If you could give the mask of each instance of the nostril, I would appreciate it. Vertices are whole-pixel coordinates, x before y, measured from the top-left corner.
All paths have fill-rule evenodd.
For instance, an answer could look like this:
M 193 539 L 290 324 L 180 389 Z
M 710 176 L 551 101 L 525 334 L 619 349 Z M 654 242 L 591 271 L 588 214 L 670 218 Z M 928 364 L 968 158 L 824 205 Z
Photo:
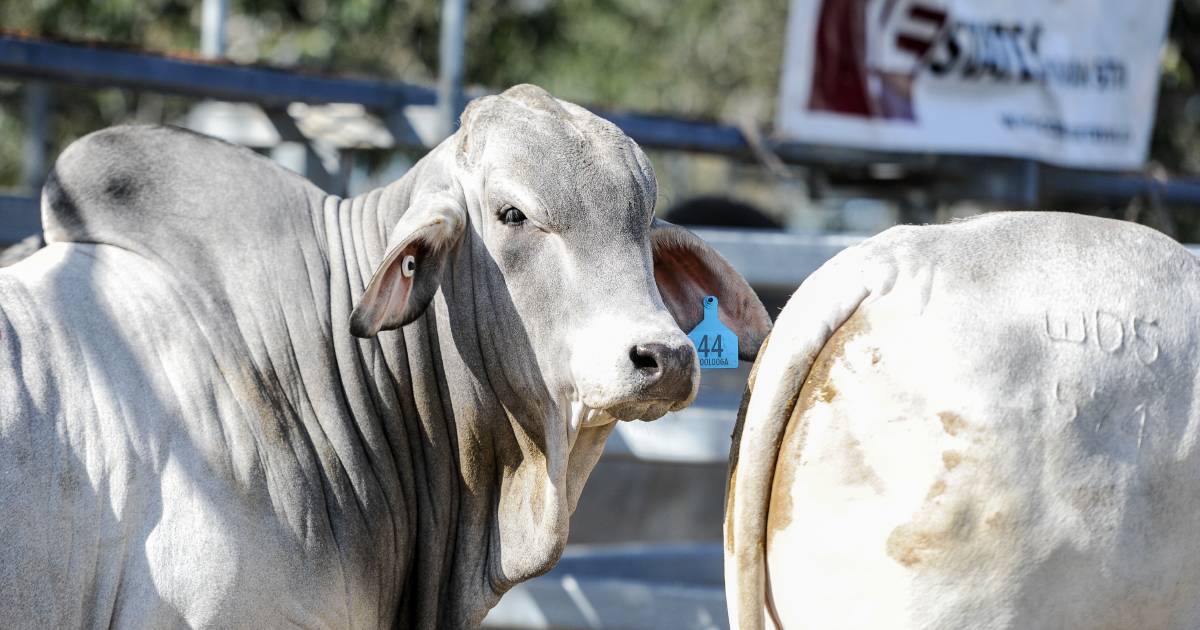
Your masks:
M 630 359 L 633 364 L 638 370 L 649 371 L 655 371 L 660 369 L 660 357 L 662 353 L 657 344 L 647 344 L 645 345 L 638 345 L 631 348 L 629 353 Z
M 636 381 L 639 388 L 638 397 L 644 400 L 658 400 L 681 401 L 687 400 L 693 395 L 697 376 L 694 350 L 690 342 L 672 346 L 658 341 L 633 345 L 628 352 L 629 359 L 636 371 Z

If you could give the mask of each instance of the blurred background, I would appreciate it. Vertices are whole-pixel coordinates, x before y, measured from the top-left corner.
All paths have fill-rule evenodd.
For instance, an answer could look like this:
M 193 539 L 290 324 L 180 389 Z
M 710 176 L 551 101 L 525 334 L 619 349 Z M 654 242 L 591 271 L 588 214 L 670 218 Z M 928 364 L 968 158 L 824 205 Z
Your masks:
M 164 123 L 184 126 L 252 147 L 338 195 L 355 195 L 397 179 L 453 128 L 464 103 L 473 97 L 529 81 L 611 118 L 647 149 L 659 178 L 658 214 L 692 227 L 728 257 L 753 285 L 774 317 L 799 282 L 837 251 L 897 223 L 932 223 L 1003 209 L 1043 209 L 1089 213 L 1145 223 L 1184 242 L 1200 242 L 1200 21 L 1200 0 L 1160 0 L 1133 7 L 1146 18 L 1100 62 L 1079 38 L 1056 38 L 1054 15 L 1043 24 L 1019 2 L 990 18 L 977 2 L 877 0 L 474 0 L 0 0 L 0 264 L 11 263 L 41 246 L 36 197 L 54 158 L 67 144 L 92 131 L 119 123 Z M 720 544 L 729 436 L 749 367 L 706 371 L 697 405 L 657 422 L 623 424 L 613 436 L 572 521 L 571 548 L 556 571 L 507 595 L 488 622 L 493 627 L 725 627 Z M 1047 54 L 1042 70 L 1009 72 L 992 62 L 961 69 L 963 80 L 1009 83 L 1061 119 L 1037 119 L 1038 130 L 995 142 L 996 131 L 950 110 L 937 120 L 952 80 L 937 72 L 940 50 L 996 50 L 978 38 L 984 33 L 1013 33 L 1014 59 Z M 1129 145 L 1105 153 L 1071 141 L 1077 112 L 1116 124 Z M 822 72 L 843 69 L 834 86 L 854 82 L 875 103 L 857 114 L 817 101 Z M 1124 30 L 1120 9 L 1074 0 L 1072 19 Z M 957 105 L 983 112 L 1007 96 L 965 91 Z M 1098 81 L 1100 66 L 1121 71 L 1089 97 L 1079 81 Z M 1083 80 L 1062 70 L 1051 54 L 1083 60 Z M 907 51 L 917 69 L 896 74 L 892 61 Z M 910 130 L 940 124 L 926 144 Z M 910 125 L 895 133 L 895 119 Z

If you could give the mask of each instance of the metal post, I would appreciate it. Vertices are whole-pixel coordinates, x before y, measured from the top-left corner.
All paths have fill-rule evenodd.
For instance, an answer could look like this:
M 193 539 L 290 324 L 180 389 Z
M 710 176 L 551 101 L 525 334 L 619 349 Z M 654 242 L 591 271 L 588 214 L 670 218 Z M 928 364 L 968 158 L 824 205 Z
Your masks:
M 225 27 L 228 14 L 228 0 L 204 0 L 202 10 L 201 54 L 207 58 L 218 58 L 224 56 L 226 40 L 225 35 Z
M 23 187 L 35 196 L 39 194 L 47 171 L 47 146 L 50 88 L 46 83 L 39 81 L 30 81 L 25 84 L 22 103 L 24 124 L 23 155 Z
M 1035 160 L 1027 159 L 1023 161 L 1021 170 L 1022 194 L 1025 209 L 1040 210 L 1041 197 L 1040 164 Z
M 467 6 L 466 0 L 443 0 L 442 17 L 440 32 L 440 61 L 438 87 L 438 115 L 439 137 L 444 138 L 454 133 L 463 99 L 462 91 L 465 33 L 465 25 Z

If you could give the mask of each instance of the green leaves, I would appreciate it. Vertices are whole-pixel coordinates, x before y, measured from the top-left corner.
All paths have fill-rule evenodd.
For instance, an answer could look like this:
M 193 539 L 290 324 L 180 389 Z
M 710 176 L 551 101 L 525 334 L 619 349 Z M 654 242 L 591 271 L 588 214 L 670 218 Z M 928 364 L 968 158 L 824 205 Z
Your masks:
M 529 10 L 530 1 L 483 0 L 472 4 L 468 57 L 468 79 L 491 87 L 523 82 L 536 82 L 562 98 L 609 107 L 704 117 L 750 118 L 764 124 L 770 119 L 776 93 L 787 11 L 787 0 L 746 0 L 735 3 L 716 0 L 692 0 L 688 2 L 639 2 L 631 0 L 565 0 L 543 3 L 540 9 Z

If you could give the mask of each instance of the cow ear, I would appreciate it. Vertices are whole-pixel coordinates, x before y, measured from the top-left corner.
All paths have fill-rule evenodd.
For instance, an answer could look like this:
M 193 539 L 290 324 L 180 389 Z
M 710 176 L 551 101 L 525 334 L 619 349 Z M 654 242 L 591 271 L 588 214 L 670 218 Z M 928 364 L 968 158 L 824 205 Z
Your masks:
M 738 336 L 740 357 L 745 360 L 753 360 L 762 342 L 770 331 L 771 321 L 762 303 L 743 277 L 714 249 L 690 231 L 657 218 L 652 225 L 651 236 L 655 277 L 662 299 L 682 330 L 689 333 L 703 318 L 703 297 L 710 295 L 717 295 L 719 303 L 719 319 Z
M 351 314 L 350 331 L 354 336 L 362 338 L 374 337 L 378 332 L 402 327 L 418 318 L 425 310 L 438 288 L 442 270 L 449 254 L 457 243 L 465 227 L 465 211 L 461 203 L 449 193 L 432 193 L 424 196 L 410 207 L 389 236 L 387 252 Z

